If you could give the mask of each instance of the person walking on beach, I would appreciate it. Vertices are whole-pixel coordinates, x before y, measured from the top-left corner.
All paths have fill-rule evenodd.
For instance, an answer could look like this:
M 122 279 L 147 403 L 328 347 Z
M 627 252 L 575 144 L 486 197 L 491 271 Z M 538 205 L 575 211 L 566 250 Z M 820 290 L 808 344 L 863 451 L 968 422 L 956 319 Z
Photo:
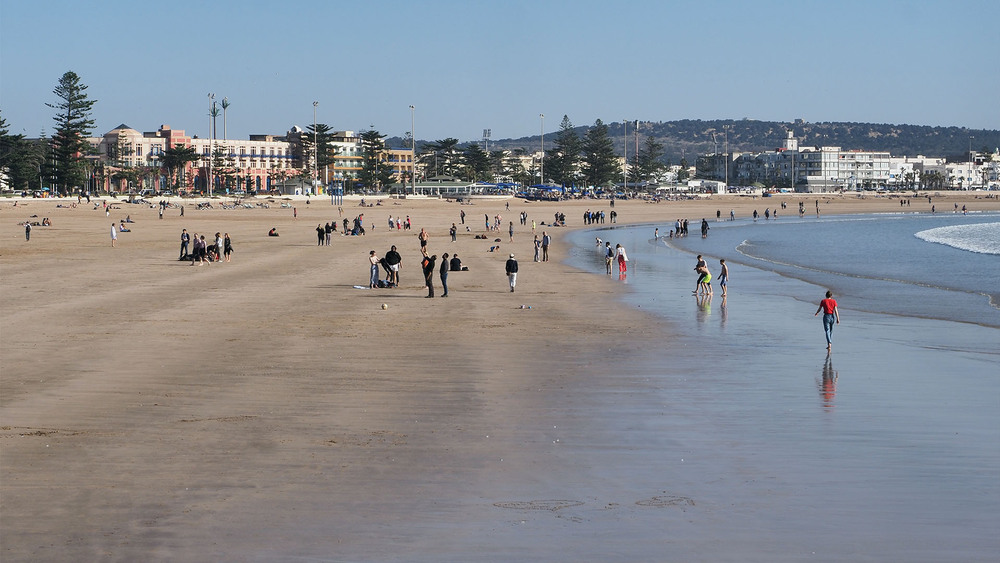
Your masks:
M 512 220 L 509 223 L 509 242 L 513 242 L 514 229 Z
M 827 291 L 825 295 L 825 299 L 821 300 L 818 308 L 814 316 L 816 316 L 823 311 L 823 323 L 827 345 L 827 351 L 831 351 L 832 347 L 832 336 L 834 324 L 840 324 L 839 312 L 837 303 L 833 298 L 832 291 Z
M 615 257 L 615 249 L 611 248 L 610 242 L 606 242 L 605 247 L 606 271 L 607 275 L 612 275 L 612 263 Z
M 117 235 L 116 225 L 113 222 L 111 225 L 111 230 L 110 234 L 111 238 L 111 243 L 112 247 L 116 247 Z
M 433 277 L 437 255 L 433 255 L 429 257 L 425 256 L 422 262 L 423 273 L 425 278 L 425 282 L 428 292 L 427 298 L 434 298 Z
M 30 241 L 31 225 L 30 221 L 26 221 L 25 224 L 25 237 L 26 241 Z
M 619 274 L 624 275 L 627 271 L 627 266 L 628 258 L 624 247 L 620 244 L 616 244 L 616 253 L 618 265 Z
M 442 256 L 442 262 L 439 268 L 439 275 L 443 290 L 441 297 L 448 297 L 448 292 L 447 279 L 450 266 L 449 261 L 449 254 L 445 252 Z
M 729 271 L 725 259 L 720 259 L 720 268 L 719 284 L 721 288 L 722 292 L 723 300 L 727 295 L 727 283 L 729 275 Z
M 551 239 L 547 232 L 543 230 L 541 242 L 542 254 L 542 261 L 548 261 L 548 250 Z
M 424 227 L 422 228 L 418 236 L 420 243 L 420 251 L 425 258 L 427 255 L 427 246 L 429 235 Z
M 449 231 L 450 236 L 452 242 L 456 242 L 457 232 L 457 227 L 455 223 L 453 223 Z
M 508 256 L 510 257 L 505 264 L 505 271 L 509 281 L 510 288 L 510 292 L 515 292 L 516 281 L 518 270 L 518 264 L 513 253 Z
M 374 250 L 371 250 L 369 255 L 370 267 L 370 289 L 376 289 L 378 286 L 378 271 L 380 261 Z
M 180 237 L 181 243 L 179 260 L 185 259 L 189 254 L 189 250 L 190 236 L 186 229 L 182 229 L 182 232 Z

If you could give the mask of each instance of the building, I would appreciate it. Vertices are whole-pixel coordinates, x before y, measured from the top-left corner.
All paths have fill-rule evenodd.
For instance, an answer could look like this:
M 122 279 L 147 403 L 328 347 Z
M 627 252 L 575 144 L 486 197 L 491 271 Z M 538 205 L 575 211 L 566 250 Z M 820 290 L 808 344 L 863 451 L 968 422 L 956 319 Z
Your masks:
M 720 180 L 728 179 L 730 184 L 748 186 L 756 183 L 769 187 L 789 187 L 798 192 L 817 192 L 882 187 L 886 186 L 890 179 L 890 153 L 880 151 L 844 150 L 837 146 L 814 147 L 801 147 L 790 130 L 782 147 L 761 153 L 721 154 L 706 155 L 698 159 L 697 170 L 699 177 Z
M 96 150 L 91 191 L 110 191 L 122 193 L 165 192 L 175 190 L 179 193 L 233 194 L 302 193 L 323 194 L 325 187 L 343 187 L 357 177 L 362 168 L 362 150 L 360 137 L 349 131 L 335 132 L 331 143 L 335 154 L 332 164 L 314 172 L 313 158 L 306 153 L 308 132 L 295 125 L 284 135 L 252 135 L 247 140 L 205 139 L 186 135 L 184 131 L 163 124 L 157 131 L 142 133 L 123 124 L 99 138 L 90 139 Z M 413 173 L 413 153 L 409 148 L 384 150 L 381 159 L 392 167 L 399 182 Z M 199 158 L 168 175 L 163 159 L 166 150 L 178 147 L 191 147 Z

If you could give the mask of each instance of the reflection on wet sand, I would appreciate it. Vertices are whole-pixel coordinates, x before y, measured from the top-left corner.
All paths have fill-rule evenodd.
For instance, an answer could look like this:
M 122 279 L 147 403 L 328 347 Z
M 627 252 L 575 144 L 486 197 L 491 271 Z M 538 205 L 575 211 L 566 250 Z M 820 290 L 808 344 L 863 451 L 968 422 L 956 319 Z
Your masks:
M 823 408 L 833 408 L 835 404 L 833 400 L 836 392 L 836 383 L 838 376 L 838 372 L 832 368 L 832 355 L 828 353 L 822 370 L 821 381 L 817 381 L 822 401 Z
M 711 307 L 712 297 L 711 293 L 706 295 L 696 295 L 697 319 L 700 322 L 704 322 L 711 314 Z

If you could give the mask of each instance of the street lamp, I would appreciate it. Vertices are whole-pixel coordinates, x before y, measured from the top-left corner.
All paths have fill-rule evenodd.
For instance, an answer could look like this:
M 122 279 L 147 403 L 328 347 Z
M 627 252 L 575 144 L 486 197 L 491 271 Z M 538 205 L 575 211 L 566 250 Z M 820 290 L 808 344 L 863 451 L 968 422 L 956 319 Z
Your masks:
M 314 178 L 312 186 L 314 190 L 318 181 L 318 152 L 317 127 L 316 110 L 317 112 L 318 101 L 313 101 L 314 113 L 314 130 L 313 159 L 313 170 Z
M 411 104 L 409 108 L 411 112 L 411 193 L 415 194 L 415 184 L 416 162 L 414 127 L 414 115 L 415 107 Z
M 725 169 L 725 187 L 728 192 L 729 167 L 730 163 L 729 149 L 728 140 L 728 132 L 732 125 L 724 125 L 725 137 L 725 148 L 726 152 Z
M 627 135 L 627 128 L 628 120 L 623 118 L 623 125 L 624 129 L 623 138 L 623 192 L 627 192 Z
M 974 159 L 972 149 L 972 143 L 974 136 L 969 135 L 969 159 L 970 157 L 969 166 L 969 170 L 968 175 L 970 179 L 969 183 L 969 187 L 972 188 L 972 174 Z
M 214 135 L 213 124 L 214 118 L 213 114 L 215 109 L 215 93 L 209 93 L 208 96 L 210 102 L 209 109 L 209 132 L 210 148 L 208 156 L 208 172 L 207 176 L 208 192 L 209 197 L 211 197 L 213 185 L 212 178 L 212 161 L 214 149 Z
M 544 120 L 544 114 L 539 114 L 541 123 L 541 148 L 540 171 L 540 184 L 544 186 Z

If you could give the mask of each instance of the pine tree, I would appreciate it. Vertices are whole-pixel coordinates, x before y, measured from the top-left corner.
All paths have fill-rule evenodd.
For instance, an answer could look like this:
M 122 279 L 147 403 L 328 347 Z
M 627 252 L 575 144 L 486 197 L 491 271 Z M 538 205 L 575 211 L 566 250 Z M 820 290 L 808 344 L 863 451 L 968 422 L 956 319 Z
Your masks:
M 647 136 L 642 147 L 635 159 L 635 176 L 638 181 L 650 181 L 654 180 L 664 168 L 664 164 L 661 159 L 664 153 L 664 146 L 651 136 Z
M 580 163 L 581 141 L 567 115 L 564 115 L 560 126 L 560 130 L 557 134 L 554 148 L 547 151 L 545 157 L 546 173 L 547 179 L 555 183 L 565 186 L 575 183 L 580 171 Z
M 362 169 L 358 177 L 365 189 L 378 190 L 383 186 L 393 183 L 393 168 L 385 161 L 384 154 L 385 145 L 384 140 L 385 136 L 374 130 L 370 130 L 361 134 L 362 155 Z
M 597 187 L 606 187 L 611 185 L 619 169 L 612 141 L 608 133 L 608 127 L 598 118 L 593 126 L 589 129 L 583 141 L 583 166 L 588 186 Z
M 67 194 L 74 187 L 82 186 L 86 180 L 86 170 L 85 157 L 91 149 L 87 141 L 95 122 L 90 117 L 92 109 L 97 100 L 89 100 L 85 92 L 87 88 L 73 71 L 67 71 L 60 79 L 53 93 L 61 100 L 54 104 L 45 103 L 49 107 L 58 111 L 54 118 L 56 126 L 52 139 L 53 154 L 52 175 L 55 184 L 53 188 L 61 194 Z

